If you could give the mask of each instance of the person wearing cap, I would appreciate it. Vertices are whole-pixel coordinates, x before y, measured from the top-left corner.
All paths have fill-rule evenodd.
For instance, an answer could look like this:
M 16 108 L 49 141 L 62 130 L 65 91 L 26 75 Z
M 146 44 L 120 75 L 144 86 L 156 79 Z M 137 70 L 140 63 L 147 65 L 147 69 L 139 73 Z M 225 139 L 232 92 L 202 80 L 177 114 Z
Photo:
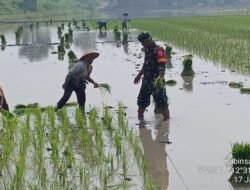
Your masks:
M 161 47 L 157 45 L 148 32 L 142 32 L 138 35 L 138 39 L 144 47 L 145 54 L 144 63 L 142 68 L 135 78 L 134 81 L 135 84 L 138 84 L 142 76 L 143 76 L 142 84 L 140 90 L 137 100 L 138 107 L 138 118 L 143 120 L 145 110 L 150 104 L 150 96 L 152 95 L 154 99 L 156 107 L 161 110 L 163 116 L 163 120 L 169 120 L 168 98 L 166 94 L 166 88 L 158 88 L 154 86 L 154 80 L 159 77 L 164 81 L 164 77 L 166 64 L 167 59 L 166 58 L 165 50 Z
M 67 75 L 64 83 L 62 86 L 64 90 L 64 92 L 63 96 L 59 101 L 55 109 L 56 111 L 64 106 L 70 97 L 74 90 L 77 96 L 77 100 L 80 108 L 84 110 L 85 107 L 86 95 L 85 93 L 86 85 L 89 82 L 93 84 L 95 89 L 96 88 L 98 87 L 98 83 L 95 82 L 90 76 L 91 73 L 93 68 L 92 66 L 93 60 L 97 58 L 99 55 L 99 53 L 92 50 L 87 50 L 84 54 L 78 61 L 69 71 Z
M 127 25 L 128 17 L 128 13 L 123 13 L 122 20 L 122 32 L 125 28 L 127 31 Z
M 6 111 L 9 111 L 9 107 L 4 94 L 3 88 L 0 86 L 0 111 L 2 109 Z

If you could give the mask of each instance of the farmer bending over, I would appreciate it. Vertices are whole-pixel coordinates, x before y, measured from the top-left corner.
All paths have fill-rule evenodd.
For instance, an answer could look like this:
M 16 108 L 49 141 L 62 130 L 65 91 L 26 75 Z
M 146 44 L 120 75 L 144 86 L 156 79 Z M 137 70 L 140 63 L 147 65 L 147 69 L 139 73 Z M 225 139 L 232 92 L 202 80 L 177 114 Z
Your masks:
M 158 108 L 162 111 L 164 121 L 169 119 L 168 98 L 166 94 L 166 91 L 164 87 L 160 88 L 155 86 L 154 83 L 155 79 L 160 77 L 164 81 L 164 77 L 165 71 L 166 57 L 165 50 L 154 42 L 148 32 L 143 32 L 138 35 L 138 39 L 144 47 L 145 53 L 144 63 L 142 68 L 134 80 L 135 85 L 139 82 L 143 74 L 144 76 L 142 82 L 141 88 L 138 96 L 137 103 L 139 107 L 138 110 L 138 118 L 143 120 L 145 110 L 150 104 L 150 96 L 153 95 L 156 106 Z
M 106 32 L 107 29 L 107 24 L 106 20 L 100 20 L 97 22 L 99 30 L 102 31 L 103 26 Z
M 85 93 L 86 85 L 89 82 L 93 84 L 96 89 L 98 85 L 90 76 L 91 73 L 93 68 L 92 65 L 93 60 L 99 56 L 99 53 L 95 52 L 91 50 L 87 50 L 84 54 L 78 61 L 70 70 L 67 76 L 66 77 L 64 84 L 62 86 L 64 90 L 64 94 L 57 104 L 57 106 L 55 109 L 56 111 L 64 106 L 70 97 L 73 91 L 76 93 L 78 102 L 80 108 L 84 110 L 85 107 L 86 95 Z

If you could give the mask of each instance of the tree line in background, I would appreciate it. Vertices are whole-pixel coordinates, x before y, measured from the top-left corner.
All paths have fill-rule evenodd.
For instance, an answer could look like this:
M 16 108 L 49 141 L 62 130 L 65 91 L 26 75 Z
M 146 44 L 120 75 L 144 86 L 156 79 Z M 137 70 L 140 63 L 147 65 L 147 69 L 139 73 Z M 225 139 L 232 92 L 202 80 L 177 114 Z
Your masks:
M 213 6 L 236 5 L 242 6 L 246 5 L 250 5 L 250 0 L 0 0 L 0 15 L 11 14 L 16 14 L 29 11 L 33 12 L 40 11 L 59 11 L 74 10 L 78 10 L 87 9 L 92 11 L 98 7 L 157 7 L 174 8 L 192 7 Z
M 2 14 L 6 14 L 10 13 L 10 14 L 23 12 L 32 11 L 32 12 L 39 11 L 61 10 L 70 9 L 89 8 L 93 7 L 97 7 L 100 2 L 104 1 L 106 0 L 0 0 L 0 15 Z

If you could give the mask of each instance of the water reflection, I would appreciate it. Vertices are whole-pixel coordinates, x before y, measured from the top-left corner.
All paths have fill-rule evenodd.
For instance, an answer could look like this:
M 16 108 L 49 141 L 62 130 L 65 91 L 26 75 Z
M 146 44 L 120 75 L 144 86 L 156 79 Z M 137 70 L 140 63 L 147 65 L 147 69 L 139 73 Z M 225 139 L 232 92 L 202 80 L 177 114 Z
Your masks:
M 140 139 L 141 139 L 144 151 L 145 158 L 148 164 L 148 170 L 150 175 L 152 176 L 155 183 L 161 190 L 167 190 L 168 186 L 169 173 L 167 167 L 167 155 L 165 149 L 166 143 L 169 142 L 168 136 L 169 132 L 169 121 L 163 121 L 156 123 L 156 127 L 151 131 L 151 129 L 146 128 L 145 125 L 144 121 L 141 121 L 139 127 L 140 135 Z M 155 139 L 152 138 L 152 132 L 157 134 L 156 135 Z
M 128 54 L 129 50 L 128 46 L 129 48 L 129 46 L 128 42 L 123 42 L 122 45 L 123 43 L 123 47 L 124 53 Z
M 167 58 L 167 64 L 166 65 L 167 69 L 172 69 L 173 67 L 172 63 L 171 58 Z
M 105 39 L 107 36 L 107 32 L 106 31 L 102 32 L 104 31 L 99 31 L 98 35 L 98 39 L 102 40 L 100 39 Z
M 81 50 L 81 51 L 85 49 L 94 49 L 96 48 L 96 44 L 94 43 L 96 39 L 96 32 L 84 32 L 86 31 L 82 32 L 83 31 L 79 32 L 75 32 L 74 34 L 73 45 Z
M 52 49 L 52 46 L 48 44 L 51 43 L 51 38 L 50 29 L 46 27 L 42 27 L 44 28 L 36 28 L 31 31 L 32 30 L 25 30 L 23 31 L 22 40 L 22 44 L 31 44 L 33 45 L 22 46 L 20 47 L 19 52 L 19 56 L 22 57 L 29 58 L 27 59 L 31 62 L 39 61 L 43 59 L 46 59 L 49 55 L 50 49 Z
M 193 91 L 193 83 L 194 75 L 192 76 L 181 76 L 184 81 L 183 84 L 183 89 L 187 91 L 191 91 L 189 92 Z

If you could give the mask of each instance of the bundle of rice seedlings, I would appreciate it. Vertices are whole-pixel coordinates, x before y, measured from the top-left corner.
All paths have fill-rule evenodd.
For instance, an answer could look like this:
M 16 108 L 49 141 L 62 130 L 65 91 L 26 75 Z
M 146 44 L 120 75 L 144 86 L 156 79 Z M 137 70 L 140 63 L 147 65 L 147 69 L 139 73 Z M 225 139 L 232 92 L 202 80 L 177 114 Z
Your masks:
M 233 82 L 233 81 L 229 83 L 229 86 L 233 88 L 242 88 L 243 87 L 243 83 L 241 82 Z
M 229 180 L 231 182 L 238 185 L 239 184 L 246 184 L 247 180 L 248 182 L 250 178 L 250 171 L 249 173 L 250 163 L 250 144 L 248 143 L 234 143 L 232 147 L 232 157 L 230 162 L 232 174 Z
M 75 54 L 71 49 L 68 53 L 69 62 L 74 62 L 79 59 L 77 57 Z
M 186 55 L 188 56 L 184 56 L 183 66 L 183 70 L 181 74 L 183 76 L 190 76 L 194 75 L 195 72 L 193 71 L 192 66 L 192 55 Z
M 243 86 L 240 90 L 241 94 L 242 93 L 250 94 L 250 88 L 246 88 L 244 87 L 243 89 Z
M 165 79 L 159 76 L 156 78 L 155 77 L 153 84 L 155 88 L 161 89 L 165 87 Z
M 167 58 L 171 58 L 171 55 L 172 47 L 168 45 L 167 44 L 165 50 Z
M 99 87 L 101 91 L 107 91 L 110 95 L 111 93 L 111 86 L 107 83 L 102 83 L 98 84 L 98 86 Z
M 169 86 L 173 86 L 177 84 L 178 83 L 174 80 L 169 80 L 164 83 Z

